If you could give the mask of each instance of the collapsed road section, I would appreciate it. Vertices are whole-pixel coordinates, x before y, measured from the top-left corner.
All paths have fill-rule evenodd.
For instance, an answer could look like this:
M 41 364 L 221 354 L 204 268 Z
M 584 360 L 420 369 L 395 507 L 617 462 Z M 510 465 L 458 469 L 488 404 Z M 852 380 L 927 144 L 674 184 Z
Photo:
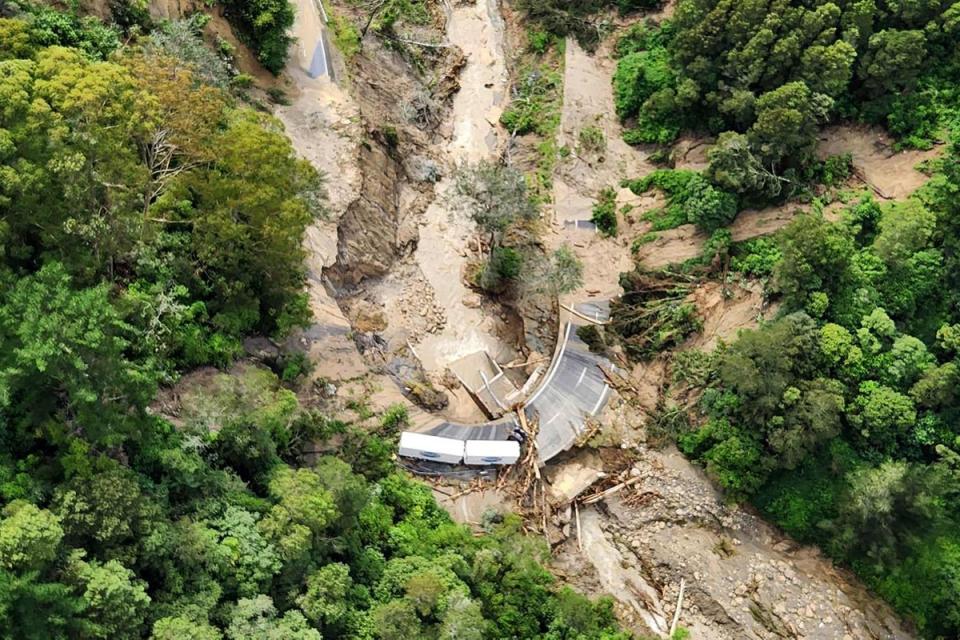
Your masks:
M 602 369 L 616 369 L 606 357 L 591 351 L 577 333 L 581 326 L 605 323 L 609 316 L 609 304 L 605 302 L 587 302 L 562 312 L 563 330 L 551 365 L 542 382 L 524 403 L 517 406 L 528 422 L 537 422 L 536 446 L 540 463 L 544 464 L 572 446 L 587 429 L 587 420 L 599 414 L 608 400 L 610 388 Z M 445 462 L 451 451 L 463 452 L 467 442 L 521 440 L 527 436 L 515 414 L 509 414 L 497 420 L 476 424 L 438 423 L 424 430 L 433 440 L 411 438 L 422 434 L 404 432 L 399 453 L 403 457 Z M 489 464 L 513 464 L 509 456 L 504 456 Z M 416 442 L 417 446 L 404 446 L 404 437 L 408 443 Z

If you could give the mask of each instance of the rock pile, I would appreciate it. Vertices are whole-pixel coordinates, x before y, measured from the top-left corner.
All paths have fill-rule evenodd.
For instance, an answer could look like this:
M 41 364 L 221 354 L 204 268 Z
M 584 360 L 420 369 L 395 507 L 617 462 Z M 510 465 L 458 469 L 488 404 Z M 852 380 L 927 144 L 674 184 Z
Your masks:
M 681 623 L 693 632 L 693 636 L 722 640 L 728 638 L 821 638 L 825 640 L 893 639 L 910 638 L 889 609 L 813 549 L 798 546 L 744 508 L 726 504 L 702 473 L 676 453 L 644 452 L 628 473 L 637 482 L 604 502 L 610 516 L 601 524 L 604 534 L 626 560 L 624 565 L 640 569 L 656 585 L 668 619 L 673 616 L 681 578 L 686 584 Z M 635 499 L 642 494 L 648 499 Z

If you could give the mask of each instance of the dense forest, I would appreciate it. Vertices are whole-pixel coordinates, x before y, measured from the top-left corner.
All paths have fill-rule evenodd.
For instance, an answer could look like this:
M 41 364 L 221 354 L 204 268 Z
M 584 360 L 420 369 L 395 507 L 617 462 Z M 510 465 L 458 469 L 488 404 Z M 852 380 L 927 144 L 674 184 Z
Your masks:
M 736 268 L 767 273 L 782 304 L 779 318 L 741 336 L 716 354 L 680 357 L 675 372 L 681 384 L 705 387 L 699 404 L 706 420 L 697 430 L 678 429 L 680 449 L 704 463 L 707 470 L 734 499 L 749 499 L 794 537 L 818 544 L 835 558 L 849 565 L 931 637 L 955 637 L 960 630 L 960 548 L 957 494 L 960 489 L 960 432 L 957 428 L 960 337 L 957 290 L 957 194 L 960 187 L 960 147 L 953 146 L 930 184 L 904 203 L 881 205 L 868 196 L 845 209 L 839 222 L 829 222 L 819 213 L 803 214 L 776 237 L 734 249 Z
M 0 638 L 201 640 L 458 639 L 625 640 L 608 597 L 593 601 L 561 584 L 547 569 L 549 549 L 514 516 L 486 517 L 478 532 L 454 523 L 425 486 L 401 473 L 393 460 L 394 437 L 408 420 L 402 407 L 386 412 L 374 433 L 330 418 L 304 402 L 288 387 L 300 364 L 271 370 L 239 361 L 248 335 L 283 337 L 309 320 L 302 242 L 308 226 L 325 215 L 325 177 L 297 157 L 280 124 L 243 93 L 251 78 L 235 74 L 202 40 L 203 14 L 178 22 L 154 22 L 139 2 L 110 2 L 113 24 L 33 4 L 0 7 Z M 641 361 L 670 351 L 702 327 L 689 291 L 699 275 L 762 280 L 777 316 L 708 353 L 674 353 L 672 389 L 651 426 L 704 468 L 732 501 L 749 502 L 792 537 L 816 545 L 859 576 L 929 638 L 960 637 L 960 94 L 960 4 L 935 0 L 680 0 L 668 20 L 636 20 L 613 36 L 615 109 L 627 142 L 642 147 L 662 168 L 623 184 L 637 193 L 659 190 L 665 205 L 647 215 L 655 232 L 691 223 L 709 237 L 704 255 L 669 273 L 625 273 L 611 326 L 627 356 Z M 582 285 L 582 268 L 565 248 L 536 264 L 536 272 L 521 279 L 523 239 L 505 234 L 507 225 L 541 216 L 529 193 L 544 186 L 507 166 L 481 164 L 462 171 L 456 194 L 469 203 L 498 192 L 473 218 L 490 238 L 490 259 L 476 275 L 476 285 L 494 295 L 516 294 L 520 284 L 554 296 Z M 824 124 L 843 120 L 883 126 L 905 147 L 928 148 L 945 142 L 941 156 L 924 167 L 930 182 L 904 202 L 859 192 L 828 217 L 822 195 L 852 174 L 850 157 L 818 158 L 817 138 Z M 516 0 L 534 34 L 574 36 L 588 49 L 598 47 L 623 17 L 663 6 L 657 0 Z M 283 0 L 225 2 L 222 9 L 266 69 L 279 74 L 286 61 L 294 6 Z M 792 198 L 811 208 L 772 237 L 734 243 L 727 227 L 744 208 L 782 203 Z M 556 118 L 542 118 L 545 99 L 531 91 L 504 112 L 501 122 L 515 135 L 536 131 L 553 137 Z M 176 425 L 155 409 L 158 393 L 204 365 L 221 369 L 201 393 L 186 394 Z M 704 171 L 671 168 L 669 146 L 685 131 L 712 137 Z M 616 190 L 603 191 L 593 216 L 604 235 L 617 235 Z M 370 13 L 374 30 L 391 28 L 396 13 L 420 2 L 389 0 Z M 332 439 L 338 455 L 305 461 L 302 444 Z M 541 75 L 558 101 L 560 73 Z M 583 338 L 605 350 L 605 337 L 596 329 Z
M 324 209 L 323 180 L 293 152 L 277 121 L 243 103 L 199 40 L 197 22 L 157 25 L 152 36 L 123 40 L 120 31 L 94 20 L 37 7 L 0 19 L 0 238 L 0 637 L 34 639 L 262 640 L 340 638 L 619 638 L 609 599 L 595 603 L 559 585 L 544 567 L 546 549 L 539 540 L 526 538 L 514 518 L 490 520 L 482 537 L 451 521 L 425 486 L 399 475 L 391 458 L 393 447 L 379 436 L 333 421 L 302 405 L 273 371 L 247 366 L 204 390 L 176 427 L 149 409 L 159 387 L 200 365 L 227 366 L 238 357 L 244 335 L 283 335 L 308 317 L 303 290 L 302 234 Z M 301 443 L 337 434 L 341 441 L 339 456 L 301 465 Z M 399 409 L 383 416 L 382 435 L 394 434 L 406 415 Z
M 695 389 L 696 407 L 689 419 L 681 405 L 665 405 L 657 425 L 689 456 L 701 462 L 732 500 L 750 501 L 796 539 L 817 544 L 849 567 L 914 623 L 926 637 L 946 638 L 960 635 L 960 454 L 960 372 L 960 247 L 957 243 L 960 195 L 960 130 L 957 126 L 960 5 L 947 2 L 839 2 L 683 0 L 670 20 L 637 22 L 617 42 L 616 105 L 628 142 L 667 145 L 685 130 L 716 135 L 705 172 L 663 169 L 626 185 L 638 193 L 657 188 L 666 195 L 666 205 L 653 218 L 655 231 L 691 222 L 712 235 L 704 256 L 684 266 L 697 270 L 724 263 L 737 276 L 763 279 L 769 296 L 780 304 L 777 317 L 710 353 L 678 353 L 673 369 L 678 398 Z M 881 125 L 897 137 L 899 146 L 926 148 L 948 138 L 942 158 L 923 168 L 932 179 L 906 202 L 882 203 L 870 194 L 855 196 L 837 218 L 824 216 L 823 186 L 841 182 L 850 175 L 849 158 L 816 159 L 817 136 L 823 124 L 841 119 Z M 638 271 L 621 279 L 628 293 L 615 308 L 614 326 L 630 356 L 648 358 L 700 328 L 692 305 L 684 302 L 686 280 Z M 771 238 L 732 243 L 725 227 L 743 207 L 782 201 L 789 196 L 812 202 L 812 209 Z M 600 205 L 594 217 L 614 234 L 616 219 Z

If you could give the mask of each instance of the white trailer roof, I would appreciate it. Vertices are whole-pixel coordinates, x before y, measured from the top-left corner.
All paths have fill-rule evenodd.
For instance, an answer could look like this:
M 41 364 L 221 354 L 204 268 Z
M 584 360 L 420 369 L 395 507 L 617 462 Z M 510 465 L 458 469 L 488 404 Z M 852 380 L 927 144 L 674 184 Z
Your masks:
M 480 464 L 484 463 L 495 464 L 513 464 L 519 459 L 520 451 L 520 446 L 518 442 L 509 440 L 473 440 L 465 442 L 465 463 L 470 464 Z
M 458 462 L 464 456 L 464 441 L 412 432 L 402 432 L 400 438 L 399 447 L 401 456 L 437 458 L 443 460 L 450 458 L 456 458 Z M 429 454 L 424 457 L 424 453 Z

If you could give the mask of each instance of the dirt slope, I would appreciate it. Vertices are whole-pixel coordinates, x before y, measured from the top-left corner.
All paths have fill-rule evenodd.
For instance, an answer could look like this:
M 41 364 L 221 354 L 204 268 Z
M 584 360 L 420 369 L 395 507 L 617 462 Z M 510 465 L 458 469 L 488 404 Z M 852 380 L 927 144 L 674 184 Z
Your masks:
M 649 619 L 673 618 L 681 578 L 685 583 L 685 594 L 679 622 L 697 639 L 724 640 L 789 638 L 827 640 L 905 639 L 914 637 L 904 629 L 888 607 L 811 548 L 796 545 L 747 510 L 725 505 L 705 476 L 676 451 L 659 452 L 641 449 L 639 458 L 629 475 L 640 480 L 633 488 L 605 501 L 598 512 L 589 507 L 580 512 L 584 551 L 580 553 L 574 536 L 565 543 L 558 555 L 557 567 L 576 585 L 597 591 L 612 591 L 619 602 L 621 615 L 639 630 L 645 627 L 658 631 Z M 636 584 L 638 572 L 647 588 L 612 589 L 617 584 Z
M 936 148 L 926 151 L 908 151 L 894 152 L 892 139 L 882 130 L 855 125 L 836 125 L 821 131 L 818 155 L 822 157 L 851 153 L 855 175 L 850 184 L 851 188 L 870 188 L 881 201 L 904 199 L 925 182 L 926 176 L 915 168 L 922 162 L 936 157 L 940 150 Z M 683 225 L 674 229 L 658 232 L 656 239 L 642 246 L 636 254 L 639 262 L 650 268 L 660 268 L 697 257 L 703 250 L 707 237 L 692 225 Z M 788 224 L 798 213 L 809 209 L 808 205 L 788 203 L 780 206 L 741 211 L 729 228 L 735 242 L 771 234 Z M 682 140 L 680 157 L 689 159 L 678 164 L 684 168 L 702 169 L 704 165 L 701 157 L 704 146 L 685 151 L 696 142 Z M 825 211 L 828 215 L 842 207 L 841 203 L 833 203 Z M 642 233 L 649 229 L 641 227 L 636 232 Z
M 791 543 L 753 513 L 725 504 L 703 472 L 676 452 L 659 452 L 646 448 L 644 423 L 655 408 L 668 371 L 663 362 L 639 363 L 632 370 L 630 401 L 614 401 L 598 420 L 603 426 L 598 442 L 621 448 L 603 456 L 607 472 L 618 472 L 626 455 L 637 456 L 628 477 L 642 479 L 634 487 L 581 512 L 579 537 L 566 504 L 557 504 L 547 538 L 561 543 L 555 550 L 556 568 L 574 584 L 593 593 L 614 595 L 622 619 L 640 632 L 665 636 L 674 612 L 681 577 L 689 587 L 679 621 L 699 639 L 784 638 L 850 639 L 911 638 L 885 604 L 870 594 L 850 575 L 840 571 L 813 550 Z M 629 242 L 649 229 L 649 223 L 628 220 L 617 238 L 603 238 L 589 231 L 574 231 L 568 221 L 586 220 L 599 190 L 625 177 L 638 178 L 653 170 L 642 151 L 623 144 L 614 118 L 610 86 L 613 64 L 604 48 L 591 57 L 569 41 L 567 46 L 561 142 L 575 149 L 580 129 L 590 124 L 602 128 L 608 143 L 601 159 L 575 154 L 560 166 L 555 182 L 555 240 L 571 242 L 584 262 L 586 286 L 578 294 L 615 295 L 617 272 L 631 268 Z M 755 326 L 762 315 L 775 311 L 765 307 L 760 287 L 724 287 L 717 283 L 705 283 L 691 295 L 704 317 L 704 328 L 684 348 L 713 348 L 719 339 L 732 339 L 740 329 Z M 699 256 L 706 238 L 689 224 L 667 232 L 639 248 L 638 256 L 646 266 L 663 266 Z M 788 223 L 800 207 L 786 206 L 742 213 L 730 229 L 736 241 L 771 233 Z M 544 475 L 552 480 L 583 471 L 579 454 L 571 461 L 548 465 Z M 680 159 L 694 168 L 703 164 L 703 145 L 693 138 L 681 145 Z M 868 178 L 894 194 L 906 178 L 873 170 Z M 620 200 L 641 209 L 660 204 L 655 196 L 638 197 L 621 190 Z M 863 155 L 861 138 L 849 135 L 846 139 L 856 164 Z
M 347 92 L 328 77 L 311 78 L 306 72 L 323 28 L 321 18 L 313 0 L 297 0 L 297 15 L 292 34 L 297 39 L 285 72 L 298 89 L 290 105 L 278 107 L 275 114 L 283 123 L 297 153 L 306 159 L 325 176 L 329 210 L 327 219 L 318 221 L 308 229 L 305 241 L 308 290 L 315 321 L 313 325 L 290 339 L 290 346 L 307 351 L 314 366 L 313 379 L 339 380 L 363 375 L 367 368 L 350 336 L 351 326 L 333 297 L 326 281 L 325 270 L 334 264 L 337 253 L 337 226 L 348 207 L 357 199 L 361 184 L 359 165 L 360 132 L 358 107 Z

